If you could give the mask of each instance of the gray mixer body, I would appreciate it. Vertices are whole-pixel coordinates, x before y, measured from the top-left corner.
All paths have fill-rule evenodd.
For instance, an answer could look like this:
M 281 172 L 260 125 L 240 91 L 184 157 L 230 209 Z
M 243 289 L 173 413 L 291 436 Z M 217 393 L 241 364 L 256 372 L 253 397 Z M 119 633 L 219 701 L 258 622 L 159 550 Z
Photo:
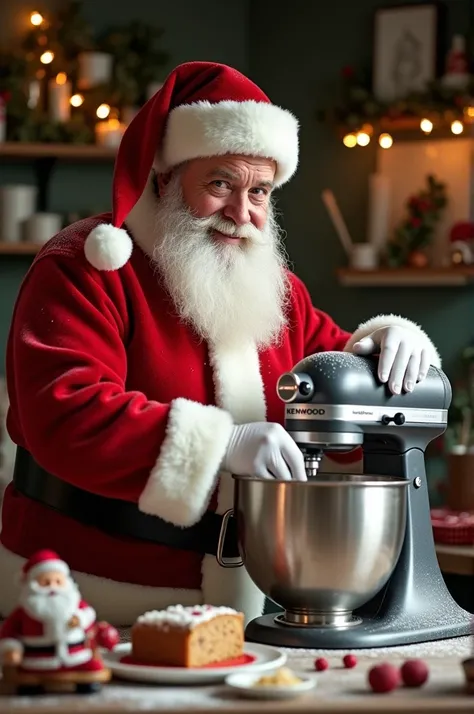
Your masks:
M 321 353 L 304 359 L 278 381 L 278 394 L 286 404 L 285 427 L 304 453 L 309 478 L 318 478 L 318 465 L 322 452 L 348 450 L 360 444 L 363 450 L 364 474 L 376 474 L 407 479 L 407 523 L 402 549 L 393 573 L 381 591 L 354 614 L 363 620 L 355 627 L 287 627 L 279 624 L 274 615 L 265 615 L 250 622 L 246 632 L 246 639 L 279 646 L 335 649 L 350 649 L 395 646 L 470 635 L 473 616 L 458 606 L 450 595 L 440 571 L 435 551 L 425 468 L 425 450 L 429 443 L 445 431 L 452 395 L 450 383 L 442 370 L 431 367 L 425 380 L 416 385 L 413 392 L 394 395 L 377 378 L 378 358 L 364 358 L 344 353 Z

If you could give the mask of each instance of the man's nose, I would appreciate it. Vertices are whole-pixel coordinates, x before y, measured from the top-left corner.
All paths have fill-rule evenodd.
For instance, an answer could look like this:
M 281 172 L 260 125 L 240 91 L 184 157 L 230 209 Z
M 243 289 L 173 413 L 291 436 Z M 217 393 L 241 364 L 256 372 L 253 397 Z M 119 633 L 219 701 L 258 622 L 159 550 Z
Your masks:
M 244 195 L 242 196 L 234 196 L 225 207 L 222 213 L 227 218 L 233 221 L 238 226 L 247 225 L 250 221 L 250 217 L 248 197 Z

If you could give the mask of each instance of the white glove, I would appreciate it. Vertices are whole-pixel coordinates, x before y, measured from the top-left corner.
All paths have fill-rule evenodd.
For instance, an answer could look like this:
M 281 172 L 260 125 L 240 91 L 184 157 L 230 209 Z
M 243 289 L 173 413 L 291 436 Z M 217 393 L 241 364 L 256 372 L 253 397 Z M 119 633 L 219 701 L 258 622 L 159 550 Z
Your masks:
M 279 423 L 256 422 L 234 426 L 223 463 L 223 468 L 231 473 L 269 479 L 307 481 L 303 455 L 295 442 Z
M 400 394 L 402 389 L 408 392 L 412 391 L 416 383 L 424 380 L 432 362 L 433 352 L 429 342 L 416 334 L 415 332 L 401 326 L 387 326 L 376 330 L 353 345 L 353 352 L 360 355 L 367 355 L 380 352 L 378 371 L 378 377 L 383 384 L 387 382 L 393 394 Z

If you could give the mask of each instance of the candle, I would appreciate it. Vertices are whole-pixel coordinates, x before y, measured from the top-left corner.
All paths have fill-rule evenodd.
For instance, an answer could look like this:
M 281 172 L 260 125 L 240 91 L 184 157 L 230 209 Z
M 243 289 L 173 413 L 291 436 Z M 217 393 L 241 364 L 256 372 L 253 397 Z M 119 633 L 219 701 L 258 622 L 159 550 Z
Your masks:
M 109 120 L 103 121 L 97 123 L 95 129 L 97 143 L 108 148 L 116 148 L 119 146 L 125 127 L 117 118 L 111 118 Z
M 67 75 L 62 72 L 48 83 L 49 117 L 54 122 L 63 123 L 69 121 L 71 110 L 70 102 L 71 94 L 71 84 L 67 79 Z

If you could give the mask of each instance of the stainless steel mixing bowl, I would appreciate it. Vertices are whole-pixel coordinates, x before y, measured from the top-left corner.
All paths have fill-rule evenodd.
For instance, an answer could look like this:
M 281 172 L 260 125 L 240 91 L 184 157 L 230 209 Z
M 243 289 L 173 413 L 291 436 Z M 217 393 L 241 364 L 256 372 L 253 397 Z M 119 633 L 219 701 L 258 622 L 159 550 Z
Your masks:
M 407 481 L 388 477 L 333 473 L 319 475 L 317 479 L 306 482 L 286 482 L 235 476 L 235 512 L 241 557 L 250 577 L 264 594 L 286 610 L 282 618 L 284 624 L 346 626 L 360 622 L 351 612 L 366 603 L 386 584 L 396 564 L 403 544 L 407 517 Z

